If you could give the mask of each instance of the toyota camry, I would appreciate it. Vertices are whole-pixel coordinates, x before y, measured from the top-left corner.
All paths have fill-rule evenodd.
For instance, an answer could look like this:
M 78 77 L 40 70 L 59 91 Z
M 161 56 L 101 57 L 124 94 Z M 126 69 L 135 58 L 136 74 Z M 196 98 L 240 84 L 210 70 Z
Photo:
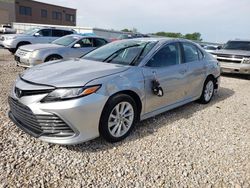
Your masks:
M 145 38 L 117 41 L 103 46 L 77 59 L 52 61 L 27 70 L 17 78 L 9 97 L 9 117 L 17 126 L 27 133 L 46 142 L 61 144 L 77 144 L 100 136 L 110 142 L 117 142 L 128 136 L 138 121 L 143 120 L 193 101 L 198 101 L 204 104 L 209 103 L 219 86 L 220 76 L 220 67 L 218 61 L 196 44 L 184 39 Z

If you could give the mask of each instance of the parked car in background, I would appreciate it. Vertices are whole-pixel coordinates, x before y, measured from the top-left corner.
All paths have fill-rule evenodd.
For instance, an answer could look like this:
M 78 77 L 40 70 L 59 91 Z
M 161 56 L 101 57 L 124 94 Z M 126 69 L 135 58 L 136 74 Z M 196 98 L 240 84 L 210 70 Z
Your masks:
M 5 34 L 12 34 L 16 33 L 16 30 L 13 28 L 12 27 L 10 24 L 2 24 L 0 27 L 0 33 Z
M 196 44 L 184 39 L 159 39 L 149 38 L 147 39 L 135 39 L 116 41 L 103 46 L 87 54 L 80 59 L 73 59 L 65 61 L 61 60 L 41 64 L 25 71 L 15 82 L 9 100 L 10 109 L 9 116 L 13 122 L 27 133 L 44 141 L 61 144 L 77 144 L 94 138 L 100 135 L 108 141 L 117 142 L 128 136 L 137 121 L 145 119 L 193 101 L 198 100 L 202 103 L 209 103 L 219 86 L 220 74 L 220 68 L 217 61 L 209 54 Z
M 226 43 L 221 50 L 219 50 L 212 52 L 213 56 L 220 62 L 222 72 L 227 73 L 234 73 L 245 74 L 250 75 L 250 40 L 231 40 Z
M 147 38 L 150 36 L 143 34 L 137 33 L 133 33 L 131 34 L 123 34 L 121 35 L 116 39 L 121 40 L 127 39 L 142 38 Z
M 59 59 L 76 58 L 80 57 L 89 52 L 95 49 L 108 43 L 108 39 L 100 37 L 88 35 L 87 36 L 78 34 L 71 34 L 73 35 L 68 35 L 60 38 L 56 40 L 51 43 L 45 44 L 35 44 L 27 45 L 19 47 L 19 48 L 15 54 L 15 59 L 18 65 L 24 67 L 30 67 L 46 62 Z
M 219 49 L 220 47 L 221 46 L 207 45 L 203 47 L 205 50 L 206 51 L 210 53 L 211 53 Z
M 51 28 L 34 28 L 36 29 L 32 29 L 28 30 L 21 34 L 10 34 L 2 35 L 0 40 L 2 41 L 2 45 L 10 51 L 10 52 L 15 53 L 17 49 L 21 46 L 29 44 L 44 43 L 49 43 L 60 37 L 71 34 L 76 33 L 75 31 L 71 29 Z

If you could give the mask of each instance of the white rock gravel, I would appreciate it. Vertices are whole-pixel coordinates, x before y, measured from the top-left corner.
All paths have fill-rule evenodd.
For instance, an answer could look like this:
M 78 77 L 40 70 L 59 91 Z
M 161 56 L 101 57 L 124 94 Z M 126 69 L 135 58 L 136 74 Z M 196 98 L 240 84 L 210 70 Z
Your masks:
M 33 138 L 19 130 L 8 118 L 6 114 L 8 110 L 7 98 L 11 85 L 18 73 L 23 72 L 22 68 L 16 67 L 12 56 L 5 51 L 0 50 L 0 187 L 238 187 L 250 188 L 250 81 L 241 77 L 222 77 L 221 89 L 209 105 L 203 105 L 192 103 L 140 123 L 129 137 L 120 143 L 110 144 L 99 138 L 89 142 L 74 146 L 62 146 L 45 143 Z

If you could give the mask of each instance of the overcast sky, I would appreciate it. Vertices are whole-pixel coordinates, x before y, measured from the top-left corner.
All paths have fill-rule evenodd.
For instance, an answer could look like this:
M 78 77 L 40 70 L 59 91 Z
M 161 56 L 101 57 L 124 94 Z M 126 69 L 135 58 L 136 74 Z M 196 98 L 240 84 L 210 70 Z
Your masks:
M 180 32 L 184 34 L 195 32 L 200 32 L 204 41 L 219 42 L 224 42 L 229 39 L 242 38 L 250 38 L 250 0 L 177 0 L 107 0 L 103 1 L 97 0 L 38 0 L 38 1 L 76 8 L 77 10 L 77 25 L 80 26 L 120 30 L 126 28 L 132 29 L 136 27 L 139 32 L 146 33 L 151 33 L 160 31 L 173 32 Z

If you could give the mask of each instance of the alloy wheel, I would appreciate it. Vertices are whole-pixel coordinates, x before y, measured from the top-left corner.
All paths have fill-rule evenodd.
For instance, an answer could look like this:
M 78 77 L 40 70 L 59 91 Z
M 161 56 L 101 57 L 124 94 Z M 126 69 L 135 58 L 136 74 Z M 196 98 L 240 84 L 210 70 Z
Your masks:
M 109 116 L 108 123 L 108 129 L 110 133 L 113 137 L 121 137 L 127 133 L 132 125 L 134 120 L 134 112 L 133 107 L 130 103 L 126 102 L 120 102 L 114 107 Z

